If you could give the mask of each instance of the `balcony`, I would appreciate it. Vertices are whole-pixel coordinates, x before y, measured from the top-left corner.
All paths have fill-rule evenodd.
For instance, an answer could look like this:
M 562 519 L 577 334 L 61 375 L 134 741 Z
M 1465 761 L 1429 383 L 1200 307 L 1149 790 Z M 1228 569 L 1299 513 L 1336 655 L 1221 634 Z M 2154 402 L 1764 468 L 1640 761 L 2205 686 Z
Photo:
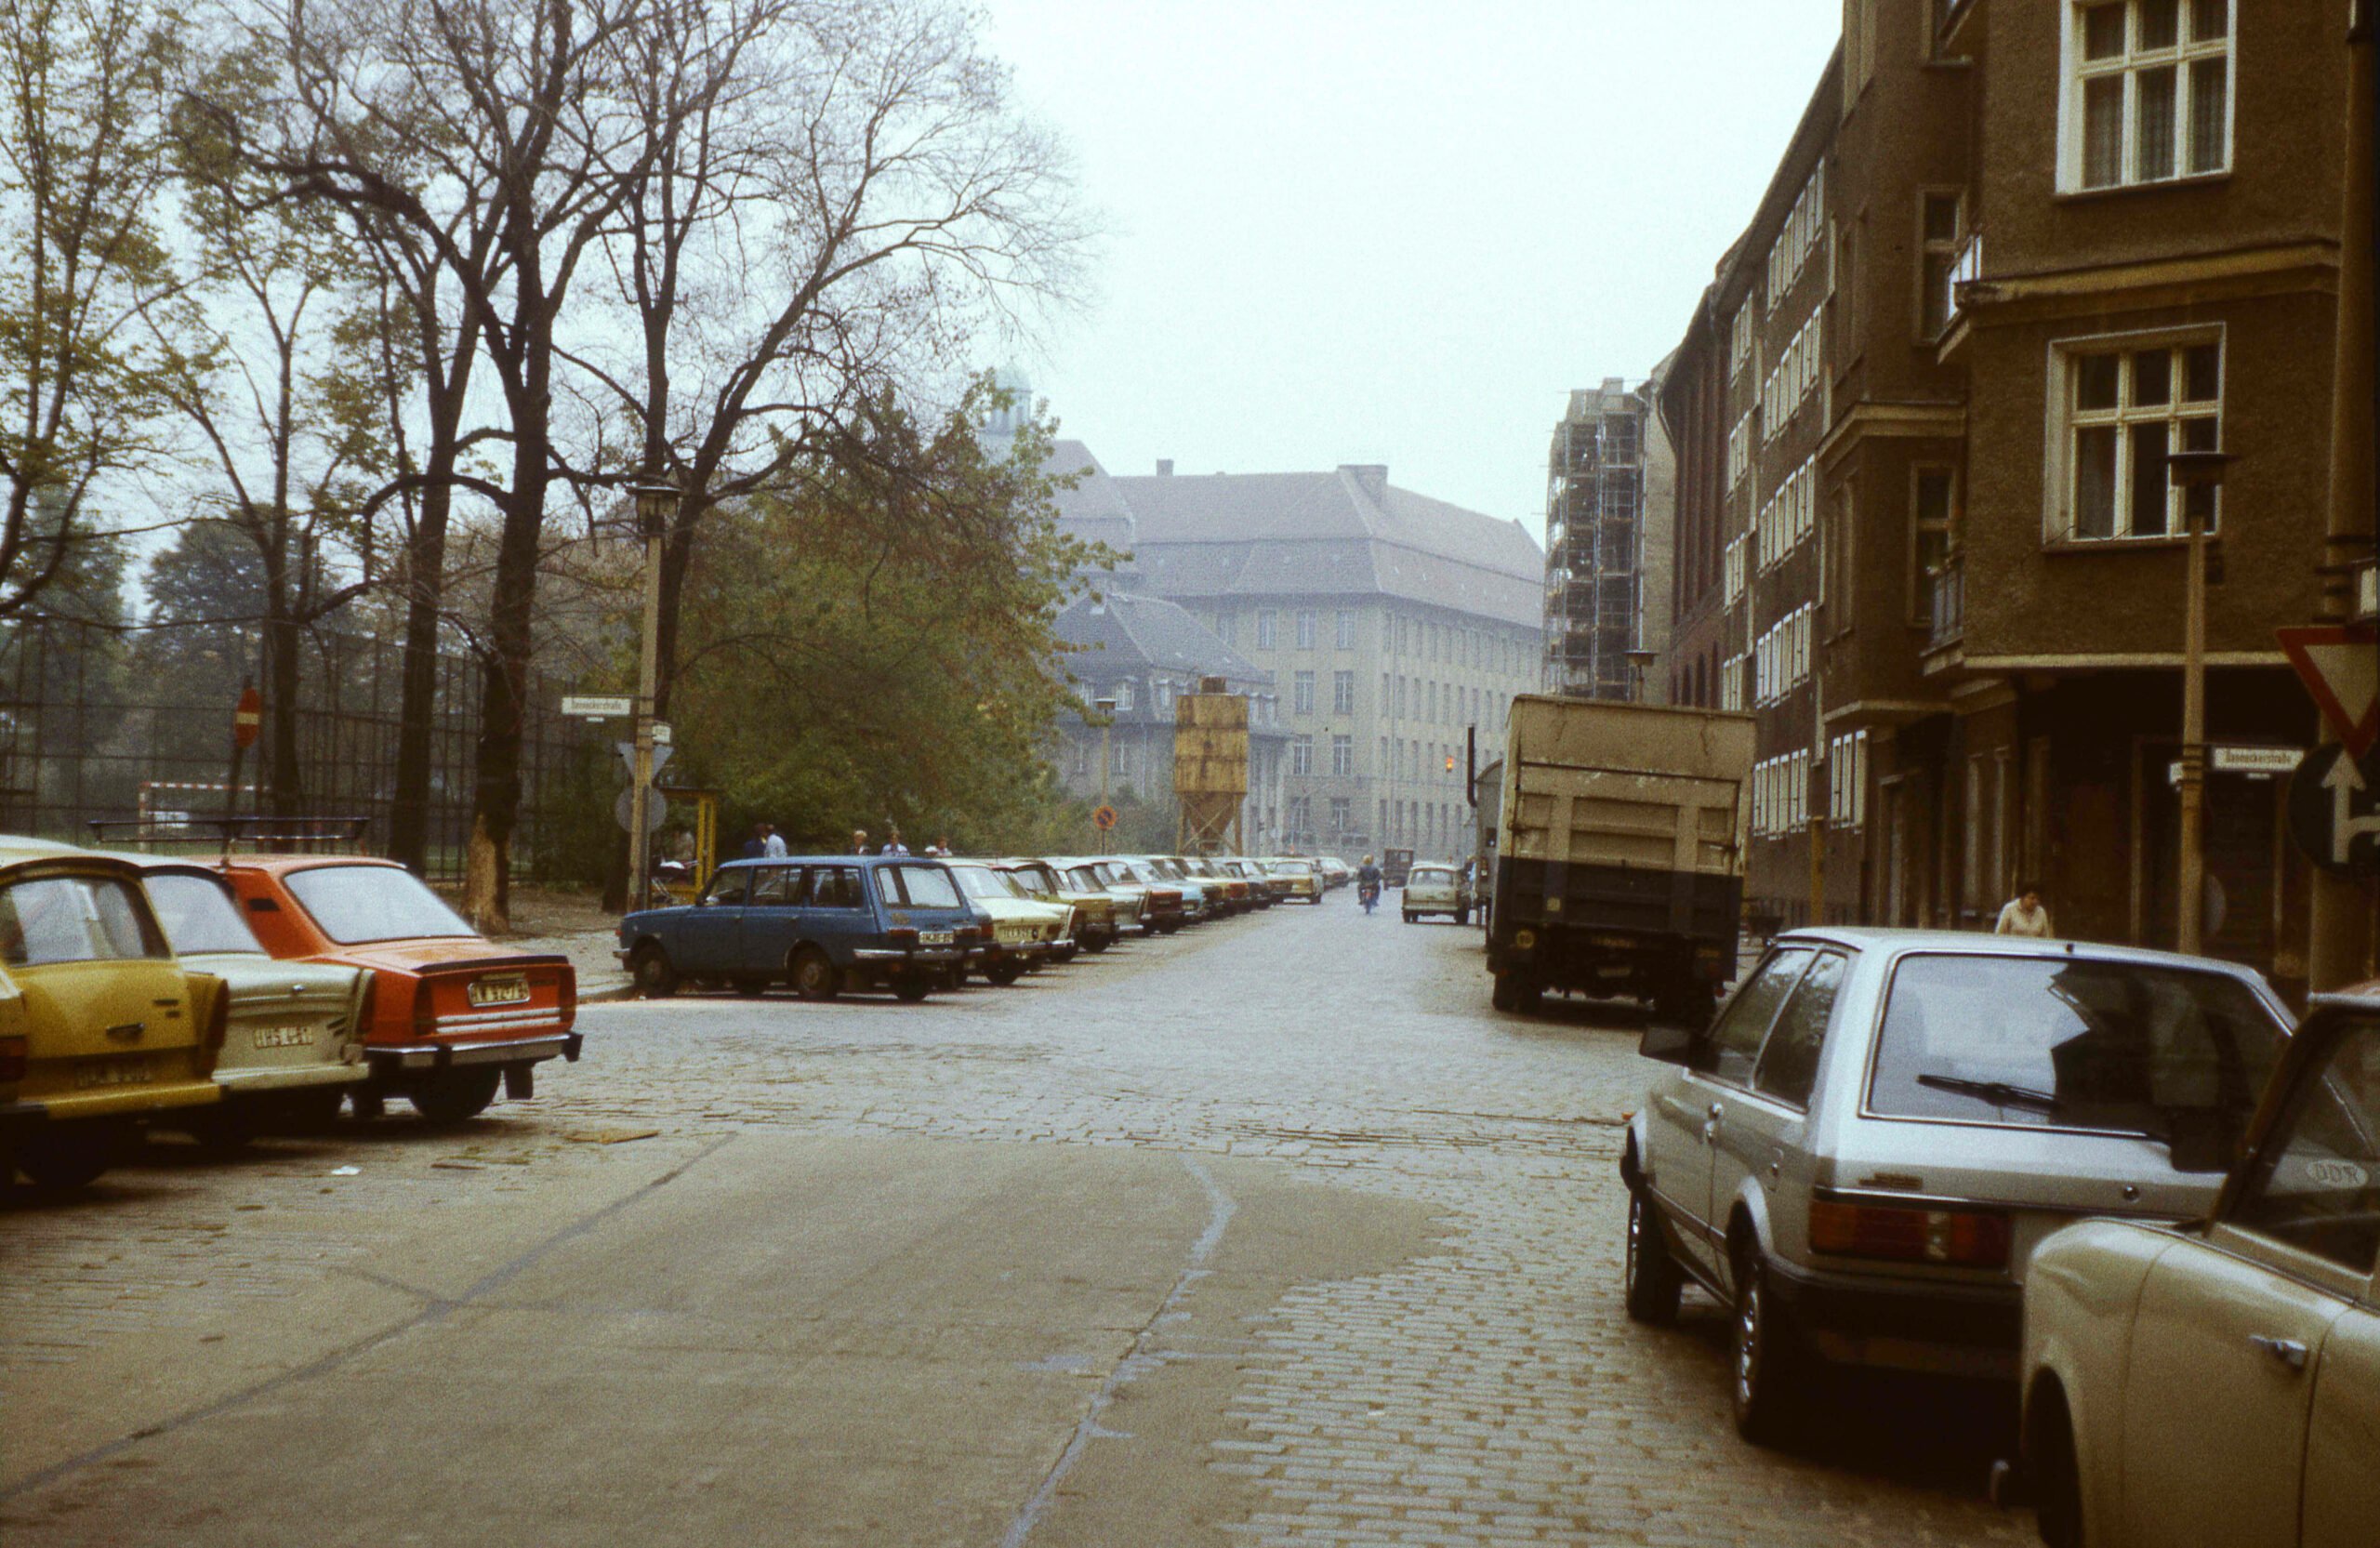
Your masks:
M 1963 557 L 1954 553 L 1940 565 L 1928 569 L 1926 578 L 1930 628 L 1926 649 L 1929 655 L 1949 650 L 1963 641 L 1964 592 Z

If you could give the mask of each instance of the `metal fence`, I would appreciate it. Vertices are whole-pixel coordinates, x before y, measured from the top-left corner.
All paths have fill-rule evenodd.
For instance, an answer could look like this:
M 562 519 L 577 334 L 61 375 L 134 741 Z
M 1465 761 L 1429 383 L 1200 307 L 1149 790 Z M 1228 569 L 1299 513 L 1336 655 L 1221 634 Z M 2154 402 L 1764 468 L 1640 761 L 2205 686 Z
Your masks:
M 241 646 L 181 650 L 169 671 L 156 663 L 163 653 L 93 626 L 45 619 L 0 630 L 0 830 L 81 842 L 90 819 L 162 818 L 177 813 L 219 816 L 229 809 L 231 710 L 253 654 Z M 362 848 L 378 853 L 388 847 L 398 743 L 403 651 L 395 642 L 317 630 L 306 636 L 298 718 L 299 806 L 308 814 L 364 819 Z M 562 718 L 557 701 L 568 684 L 533 678 L 522 760 L 523 800 L 515 840 L 515 874 L 558 880 L 584 873 L 608 823 L 614 778 L 602 727 Z M 460 876 L 470 818 L 483 668 L 474 656 L 443 655 L 438 659 L 428 816 L 430 872 L 438 879 Z M 266 807 L 259 745 L 240 774 L 239 811 L 251 814 Z

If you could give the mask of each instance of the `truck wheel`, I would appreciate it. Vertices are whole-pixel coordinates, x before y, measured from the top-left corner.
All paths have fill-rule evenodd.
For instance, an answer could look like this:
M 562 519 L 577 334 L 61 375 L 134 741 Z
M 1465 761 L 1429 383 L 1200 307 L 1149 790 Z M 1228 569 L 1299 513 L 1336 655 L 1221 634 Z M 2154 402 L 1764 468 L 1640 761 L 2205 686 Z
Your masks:
M 418 1114 L 430 1123 L 441 1126 L 455 1125 L 479 1116 L 493 1103 L 499 1086 L 502 1070 L 493 1065 L 449 1070 L 442 1075 L 429 1077 L 404 1092 Z
M 1631 1187 L 1625 1242 L 1624 1297 L 1626 1310 L 1632 1320 L 1661 1327 L 1673 1322 L 1678 1313 L 1684 1277 L 1670 1250 L 1656 1211 L 1642 1186 Z
M 641 998 L 668 998 L 677 992 L 681 979 L 665 950 L 656 943 L 647 942 L 638 947 L 631 957 L 629 966 L 635 987 Z
M 1499 1012 L 1515 1012 L 1523 1009 L 1515 977 L 1508 973 L 1494 976 L 1491 993 L 1491 1006 Z
M 830 959 L 817 947 L 813 946 L 800 947 L 794 955 L 789 971 L 793 989 L 801 999 L 825 1002 L 835 999 L 841 987 L 841 974 Z

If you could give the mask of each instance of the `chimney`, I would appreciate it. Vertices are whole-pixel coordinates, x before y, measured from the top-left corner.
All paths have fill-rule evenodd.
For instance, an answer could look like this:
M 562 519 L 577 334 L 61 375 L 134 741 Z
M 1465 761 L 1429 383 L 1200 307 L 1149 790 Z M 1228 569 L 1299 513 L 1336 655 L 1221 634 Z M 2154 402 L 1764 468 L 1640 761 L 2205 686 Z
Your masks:
M 1156 470 L 1157 476 L 1170 477 L 1174 472 L 1174 463 L 1172 459 L 1157 459 L 1156 463 Z
M 1341 465 L 1339 471 L 1347 476 L 1376 504 L 1383 503 L 1387 485 L 1388 468 L 1384 465 L 1362 464 L 1358 465 Z

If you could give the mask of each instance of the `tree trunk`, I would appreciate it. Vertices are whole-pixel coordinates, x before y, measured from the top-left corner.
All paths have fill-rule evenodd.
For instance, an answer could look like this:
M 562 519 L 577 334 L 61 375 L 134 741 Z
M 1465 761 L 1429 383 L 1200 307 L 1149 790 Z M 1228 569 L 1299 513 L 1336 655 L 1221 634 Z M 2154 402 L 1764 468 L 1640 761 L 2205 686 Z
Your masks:
M 403 645 L 399 726 L 390 814 L 390 856 L 420 874 L 428 873 L 430 790 L 434 763 L 440 629 L 445 548 L 453 492 L 447 481 L 455 471 L 465 389 L 476 328 L 467 329 L 452 385 L 441 386 L 443 361 L 435 357 L 435 319 L 422 337 L 430 422 L 422 499 L 407 551 L 407 606 Z
M 269 588 L 264 639 L 266 695 L 270 733 L 265 761 L 271 813 L 279 816 L 295 816 L 303 811 L 298 738 L 298 708 L 301 696 L 300 629 L 290 611 L 284 587 Z
M 474 923 L 483 930 L 508 930 L 512 843 L 522 796 L 522 761 L 524 744 L 536 592 L 545 494 L 549 475 L 548 426 L 549 364 L 546 351 L 533 343 L 525 351 L 522 389 L 508 392 L 515 433 L 512 481 L 503 515 L 490 607 L 489 647 L 483 692 L 473 831 L 466 880 L 466 901 Z

